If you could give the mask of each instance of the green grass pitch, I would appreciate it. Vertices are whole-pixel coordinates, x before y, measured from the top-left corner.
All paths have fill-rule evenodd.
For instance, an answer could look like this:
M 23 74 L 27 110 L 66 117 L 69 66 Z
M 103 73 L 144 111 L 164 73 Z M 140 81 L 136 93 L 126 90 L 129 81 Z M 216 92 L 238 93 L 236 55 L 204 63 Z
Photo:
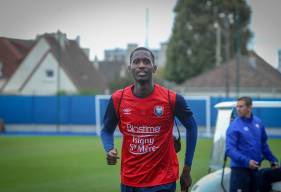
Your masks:
M 90 192 L 112 192 L 119 191 L 119 175 L 120 163 L 116 166 L 107 166 L 105 160 L 105 155 L 98 137 L 84 136 L 68 136 L 64 137 L 58 136 L 0 136 L 0 191 L 7 192 Z M 199 139 L 198 141 L 192 169 L 193 184 L 201 177 L 207 173 L 207 168 L 212 142 L 210 139 Z M 281 144 L 281 140 L 274 139 L 269 142 L 274 153 L 280 158 L 281 154 L 280 148 Z M 120 153 L 120 147 L 121 139 L 116 137 L 115 142 L 116 142 Z M 183 163 L 184 149 L 179 155 L 180 163 Z

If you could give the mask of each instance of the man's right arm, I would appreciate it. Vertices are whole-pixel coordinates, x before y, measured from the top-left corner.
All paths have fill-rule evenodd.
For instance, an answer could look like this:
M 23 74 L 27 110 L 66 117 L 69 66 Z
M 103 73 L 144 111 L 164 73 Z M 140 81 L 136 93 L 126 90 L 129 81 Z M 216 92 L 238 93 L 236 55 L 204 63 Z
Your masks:
M 271 162 L 271 166 L 274 167 L 278 167 L 278 162 L 277 158 L 273 155 L 272 151 L 271 151 L 267 142 L 267 134 L 266 134 L 264 125 L 261 126 L 261 132 L 262 130 L 261 134 L 262 140 L 261 138 L 262 144 L 262 153 L 265 158 L 269 161 Z
M 109 101 L 109 103 L 106 110 L 103 122 L 103 127 L 101 131 L 101 138 L 103 145 L 104 149 L 107 153 L 111 150 L 114 149 L 114 139 L 113 135 L 119 120 L 116 113 L 113 102 L 112 97 L 111 97 Z
M 181 191 L 187 191 L 192 182 L 192 179 L 190 174 L 192 162 L 194 154 L 197 138 L 197 125 L 193 117 L 193 114 L 191 110 L 188 106 L 183 96 L 176 94 L 175 115 L 180 121 L 184 126 L 186 129 L 186 146 L 185 157 L 185 161 L 182 173 L 180 179 Z

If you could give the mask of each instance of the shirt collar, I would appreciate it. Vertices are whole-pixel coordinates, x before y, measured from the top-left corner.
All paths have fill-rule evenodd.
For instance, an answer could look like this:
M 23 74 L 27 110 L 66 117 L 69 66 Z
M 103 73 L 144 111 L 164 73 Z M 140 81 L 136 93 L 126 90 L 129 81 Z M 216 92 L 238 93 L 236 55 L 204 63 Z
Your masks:
M 240 119 L 247 122 L 251 122 L 253 119 L 253 114 L 251 113 L 250 117 L 240 117 Z

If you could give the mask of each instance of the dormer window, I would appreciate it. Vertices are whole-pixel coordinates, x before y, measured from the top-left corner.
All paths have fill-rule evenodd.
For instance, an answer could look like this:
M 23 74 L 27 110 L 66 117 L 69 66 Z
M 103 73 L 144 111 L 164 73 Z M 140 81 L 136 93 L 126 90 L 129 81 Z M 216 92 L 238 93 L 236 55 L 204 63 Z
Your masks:
M 49 69 L 45 71 L 46 77 L 49 78 L 53 78 L 54 76 L 54 71 Z

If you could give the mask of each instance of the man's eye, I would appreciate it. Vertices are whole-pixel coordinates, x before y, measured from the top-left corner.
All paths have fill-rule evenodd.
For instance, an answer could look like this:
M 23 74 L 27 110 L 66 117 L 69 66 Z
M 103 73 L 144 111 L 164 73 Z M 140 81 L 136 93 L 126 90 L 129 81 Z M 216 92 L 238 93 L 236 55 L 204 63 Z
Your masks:
M 150 60 L 149 59 L 145 59 L 143 60 L 144 64 L 150 64 Z
M 139 59 L 135 59 L 133 62 L 133 64 L 138 64 L 140 62 Z

